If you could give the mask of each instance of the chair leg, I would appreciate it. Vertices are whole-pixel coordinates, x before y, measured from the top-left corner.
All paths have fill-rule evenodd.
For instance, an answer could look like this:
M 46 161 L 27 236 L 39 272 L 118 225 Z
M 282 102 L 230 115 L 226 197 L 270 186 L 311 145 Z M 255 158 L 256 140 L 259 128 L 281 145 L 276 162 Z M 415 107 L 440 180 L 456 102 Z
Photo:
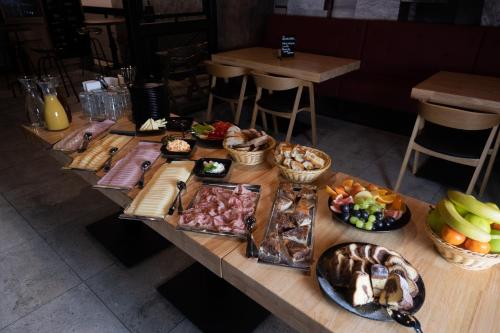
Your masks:
M 481 184 L 479 195 L 481 198 L 483 195 L 490 177 L 500 145 L 500 133 L 497 133 L 497 136 L 495 144 L 492 152 L 490 156 L 490 160 L 487 167 L 483 180 Z
M 415 138 L 419 130 L 420 126 L 421 119 L 419 115 L 417 117 L 412 134 L 410 138 L 408 146 L 403 160 L 396 184 L 394 188 L 394 191 L 398 191 L 405 173 L 410 156 L 413 149 L 413 146 Z
M 66 77 L 68 81 L 72 91 L 78 102 L 80 102 L 78 94 L 76 91 L 76 90 L 70 76 L 69 75 L 64 64 L 60 59 L 56 58 L 56 64 L 59 63 L 59 65 L 62 69 L 63 73 Z M 69 98 L 69 95 L 68 96 Z
M 273 127 L 274 134 L 277 134 L 278 132 L 278 128 L 277 117 L 274 115 L 272 115 Z
M 236 107 L 235 109 L 235 104 L 233 102 L 229 102 L 231 112 L 234 118 L 236 111 L 235 112 Z
M 213 97 L 212 93 L 209 94 L 208 103 L 206 119 L 207 121 L 211 121 L 212 116 L 213 102 Z
M 313 83 L 310 82 L 308 86 L 309 92 L 310 111 L 311 115 L 311 130 L 313 148 L 317 146 L 317 125 L 316 120 L 315 105 L 315 101 L 314 88 Z
M 474 189 L 477 180 L 485 161 L 494 139 L 496 137 L 498 126 L 494 127 L 496 128 L 493 128 L 489 136 L 482 153 L 480 158 L 473 175 L 466 192 L 466 194 L 471 194 Z
M 415 151 L 414 156 L 414 161 L 412 167 L 412 174 L 415 175 L 417 171 L 418 167 L 419 156 L 420 152 L 419 151 Z
M 261 109 L 261 114 L 263 125 L 264 131 L 268 132 L 267 118 L 267 114 L 262 110 Z
M 262 92 L 262 88 L 258 87 L 257 90 L 256 97 L 254 102 L 254 106 L 253 108 L 251 121 L 250 128 L 255 128 L 258 111 L 258 107 L 257 103 L 261 96 Z
M 285 140 L 285 142 L 290 142 L 293 132 L 293 130 L 296 118 L 297 112 L 295 109 L 290 118 L 289 124 Z
M 240 120 L 242 108 L 244 103 L 244 99 L 247 82 L 247 76 L 245 75 L 242 80 L 242 85 L 241 85 L 239 97 L 236 110 L 234 121 L 235 124 L 238 125 Z

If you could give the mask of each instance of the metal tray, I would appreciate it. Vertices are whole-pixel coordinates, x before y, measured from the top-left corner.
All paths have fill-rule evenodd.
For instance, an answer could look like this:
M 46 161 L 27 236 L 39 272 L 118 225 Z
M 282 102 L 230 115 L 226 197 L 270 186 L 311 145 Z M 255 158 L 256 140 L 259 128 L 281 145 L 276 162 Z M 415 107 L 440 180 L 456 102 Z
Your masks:
M 281 235 L 279 236 L 280 244 L 280 258 L 279 262 L 274 261 L 264 256 L 261 252 L 261 248 L 259 245 L 259 251 L 258 262 L 263 263 L 287 267 L 305 271 L 306 273 L 310 273 L 313 261 L 312 259 L 314 255 L 314 223 L 316 214 L 316 210 L 318 202 L 317 197 L 317 187 L 312 185 L 304 184 L 299 184 L 291 183 L 295 192 L 299 192 L 304 186 L 313 187 L 314 191 L 316 195 L 314 207 L 310 208 L 311 224 L 309 232 L 307 245 L 310 249 L 309 261 L 308 261 L 298 265 L 281 259 L 283 256 L 288 257 L 288 255 L 284 252 Z M 275 219 L 278 213 L 277 202 L 282 183 L 280 183 L 275 195 L 271 215 L 268 223 L 266 229 L 264 240 L 268 238 L 271 226 L 275 224 Z
M 255 211 L 257 210 L 258 204 L 260 197 L 260 185 L 246 184 L 231 183 L 225 182 L 209 181 L 205 181 L 202 183 L 202 187 L 220 187 L 228 189 L 233 190 L 240 185 L 244 186 L 248 190 L 249 190 L 258 194 L 255 203 Z M 204 229 L 192 228 L 177 224 L 177 230 L 187 231 L 208 234 L 226 236 L 242 239 L 246 239 L 246 234 L 236 234 L 229 232 L 220 232 L 209 230 Z M 191 201 L 187 209 L 191 208 L 197 203 L 199 199 L 199 195 L 197 193 Z

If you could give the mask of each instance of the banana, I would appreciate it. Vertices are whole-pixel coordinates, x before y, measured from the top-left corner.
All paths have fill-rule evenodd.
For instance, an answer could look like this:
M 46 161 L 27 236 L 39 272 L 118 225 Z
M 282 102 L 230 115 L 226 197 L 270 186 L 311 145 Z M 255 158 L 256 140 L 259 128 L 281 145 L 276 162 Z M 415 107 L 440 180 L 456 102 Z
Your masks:
M 449 190 L 448 193 L 448 197 L 455 205 L 459 206 L 472 213 L 481 217 L 489 220 L 493 222 L 500 223 L 500 211 L 489 205 L 483 203 L 479 201 L 471 195 L 467 195 L 463 193 L 456 191 Z
M 474 240 L 482 242 L 489 242 L 491 239 L 491 235 L 483 230 L 477 227 L 470 223 L 466 220 L 459 214 L 455 208 L 454 204 L 450 200 L 444 199 L 438 203 L 437 208 L 441 216 L 448 225 L 456 231 L 461 233 L 467 237 Z

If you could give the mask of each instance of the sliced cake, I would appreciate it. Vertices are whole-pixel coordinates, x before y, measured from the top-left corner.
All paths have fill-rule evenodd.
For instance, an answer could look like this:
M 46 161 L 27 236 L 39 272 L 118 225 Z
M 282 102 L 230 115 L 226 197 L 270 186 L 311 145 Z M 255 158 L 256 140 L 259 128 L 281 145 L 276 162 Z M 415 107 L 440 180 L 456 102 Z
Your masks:
M 371 287 L 370 277 L 368 273 L 357 271 L 353 273 L 351 284 L 351 302 L 353 306 L 359 306 L 367 304 L 374 301 L 372 286 Z
M 385 288 L 381 293 L 379 299 L 379 303 L 388 307 L 399 310 L 410 310 L 413 306 L 413 299 L 410 293 L 408 284 L 404 278 L 398 274 L 394 273 L 390 273 L 386 283 Z
M 388 273 L 389 275 L 388 269 L 384 266 L 379 264 L 375 264 L 371 266 L 371 282 L 373 290 L 374 297 L 378 297 L 384 289 L 388 278 Z

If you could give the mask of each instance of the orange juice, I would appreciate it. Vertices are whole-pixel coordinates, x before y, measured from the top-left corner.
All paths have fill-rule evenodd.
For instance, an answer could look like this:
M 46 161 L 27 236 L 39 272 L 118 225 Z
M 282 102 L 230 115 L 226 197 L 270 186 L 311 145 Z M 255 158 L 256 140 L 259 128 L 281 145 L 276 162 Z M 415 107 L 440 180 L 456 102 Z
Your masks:
M 48 94 L 44 96 L 44 117 L 47 129 L 51 131 L 56 131 L 65 129 L 69 127 L 69 122 L 65 111 L 62 105 L 58 99 L 56 95 Z

